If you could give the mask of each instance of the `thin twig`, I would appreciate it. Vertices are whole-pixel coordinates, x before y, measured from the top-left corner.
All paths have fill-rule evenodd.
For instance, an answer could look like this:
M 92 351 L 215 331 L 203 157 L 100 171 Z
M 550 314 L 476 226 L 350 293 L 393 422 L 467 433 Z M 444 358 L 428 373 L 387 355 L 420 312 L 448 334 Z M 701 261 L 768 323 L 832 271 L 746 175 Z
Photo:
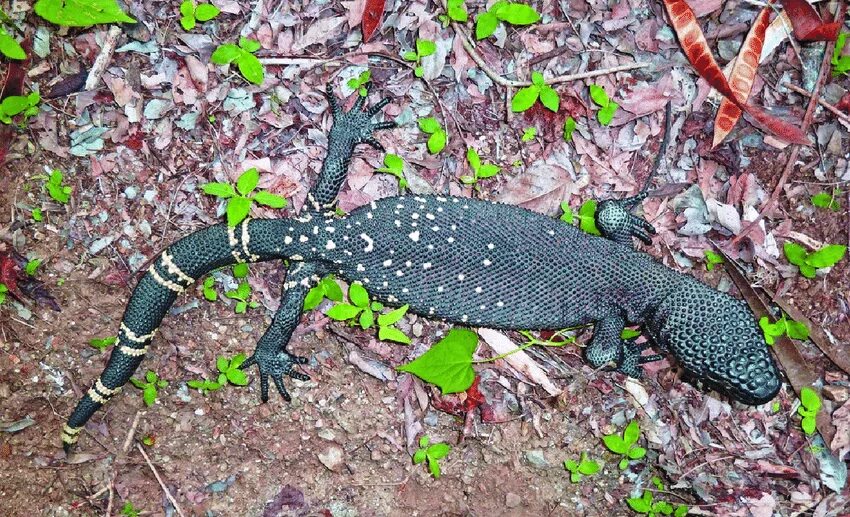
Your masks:
M 117 25 L 113 25 L 109 29 L 100 52 L 95 60 L 87 78 L 84 90 L 89 91 L 95 89 L 99 82 L 110 61 L 117 44 L 117 40 L 123 30 Z
M 141 445 L 137 443 L 137 448 L 144 458 L 164 492 L 166 496 L 174 507 L 176 511 L 181 517 L 185 517 L 185 515 L 168 489 L 162 480 L 147 454 L 145 452 Z
M 116 459 L 117 460 L 123 457 L 128 453 L 140 421 L 141 411 L 137 411 L 125 438 L 125 440 L 120 453 Z M 107 488 L 109 493 L 107 508 L 105 515 L 108 517 L 112 515 L 112 507 L 114 499 L 114 483 L 117 476 L 117 465 L 120 461 L 113 461 L 113 468 Z M 92 497 L 96 497 L 102 491 L 100 491 Z
M 818 97 L 817 102 L 830 111 L 840 119 L 846 123 L 850 124 L 850 116 L 844 113 L 837 108 L 820 97 Z M 787 88 L 795 92 L 805 96 L 811 98 L 812 93 L 788 82 L 783 82 L 782 85 Z

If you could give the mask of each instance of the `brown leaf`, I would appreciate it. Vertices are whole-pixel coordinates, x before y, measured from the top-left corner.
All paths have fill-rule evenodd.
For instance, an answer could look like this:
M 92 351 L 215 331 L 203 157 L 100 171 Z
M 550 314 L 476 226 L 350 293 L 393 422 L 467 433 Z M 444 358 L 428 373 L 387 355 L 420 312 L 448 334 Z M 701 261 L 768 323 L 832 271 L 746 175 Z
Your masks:
M 376 30 L 380 25 L 383 16 L 385 0 L 366 0 L 361 23 L 363 38 L 363 43 L 368 42 Z

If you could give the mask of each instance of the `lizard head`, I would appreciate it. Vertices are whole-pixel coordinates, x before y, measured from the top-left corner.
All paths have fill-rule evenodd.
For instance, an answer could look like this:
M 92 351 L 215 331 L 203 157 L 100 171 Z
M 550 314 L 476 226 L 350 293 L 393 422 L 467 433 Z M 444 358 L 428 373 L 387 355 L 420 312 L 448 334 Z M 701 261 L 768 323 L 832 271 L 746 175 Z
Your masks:
M 658 335 L 661 343 L 666 345 L 686 371 L 686 376 L 704 386 L 745 404 L 756 405 L 770 401 L 779 391 L 782 381 L 768 347 L 752 313 L 744 302 L 694 280 L 688 281 L 665 300 L 659 312 L 663 316 Z

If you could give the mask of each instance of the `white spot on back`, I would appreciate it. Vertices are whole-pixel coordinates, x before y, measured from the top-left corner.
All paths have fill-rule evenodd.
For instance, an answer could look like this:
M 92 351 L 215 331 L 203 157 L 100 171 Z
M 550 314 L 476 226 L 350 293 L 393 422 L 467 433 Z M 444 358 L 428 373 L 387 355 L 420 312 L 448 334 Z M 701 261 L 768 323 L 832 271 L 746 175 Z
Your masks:
M 417 242 L 419 241 L 420 233 L 417 229 L 416 231 L 414 231 L 409 234 L 409 238 L 415 242 Z
M 332 250 L 336 248 L 336 247 L 335 243 L 331 240 L 328 240 L 328 241 L 325 247 L 326 247 L 327 250 Z
M 371 252 L 374 248 L 373 243 L 374 245 L 374 240 L 367 235 L 368 234 L 362 233 L 361 232 L 360 237 L 366 242 L 367 246 L 362 250 L 365 252 Z

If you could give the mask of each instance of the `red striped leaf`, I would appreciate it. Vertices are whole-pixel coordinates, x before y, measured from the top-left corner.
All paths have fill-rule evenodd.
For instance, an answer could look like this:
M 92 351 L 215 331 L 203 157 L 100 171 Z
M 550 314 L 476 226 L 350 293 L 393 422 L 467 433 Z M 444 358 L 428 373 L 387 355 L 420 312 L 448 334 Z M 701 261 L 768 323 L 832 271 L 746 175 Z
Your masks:
M 804 0 L 781 0 L 781 3 L 787 14 L 791 22 L 794 32 L 794 36 L 801 41 L 832 41 L 836 39 L 841 26 L 839 21 L 829 23 L 825 23 L 811 4 Z
M 380 26 L 384 10 L 385 0 L 366 0 L 364 6 L 364 10 L 361 23 L 364 44 L 370 39 L 378 27 Z

